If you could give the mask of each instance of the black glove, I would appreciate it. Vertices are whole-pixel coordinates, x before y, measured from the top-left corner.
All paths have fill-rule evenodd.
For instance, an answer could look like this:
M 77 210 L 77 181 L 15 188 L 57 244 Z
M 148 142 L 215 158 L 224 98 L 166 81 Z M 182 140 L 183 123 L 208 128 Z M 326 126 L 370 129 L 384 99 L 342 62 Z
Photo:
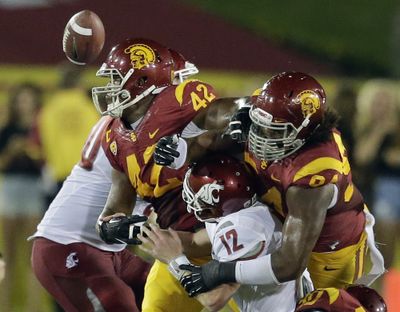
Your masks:
M 153 156 L 155 163 L 159 165 L 165 166 L 169 166 L 174 162 L 175 158 L 179 157 L 180 153 L 176 150 L 178 146 L 179 139 L 178 135 L 174 134 L 176 135 L 162 137 L 158 142 L 155 149 Z
M 218 286 L 225 283 L 229 283 L 236 282 L 235 275 L 235 262 L 219 262 L 215 260 L 211 260 L 211 261 L 202 266 L 186 265 L 180 265 L 179 268 L 183 270 L 190 271 L 191 274 L 183 276 L 180 281 L 181 284 L 189 295 L 191 297 L 197 296 L 198 294 L 206 292 L 213 289 Z
M 99 234 L 102 240 L 109 244 L 120 244 L 125 243 L 130 244 L 137 245 L 141 244 L 141 241 L 137 239 L 137 236 L 140 232 L 140 226 L 134 224 L 147 221 L 147 217 L 139 215 L 133 215 L 126 217 L 128 216 L 115 217 L 108 221 L 99 221 Z
M 245 142 L 247 139 L 251 123 L 251 120 L 249 114 L 250 108 L 249 104 L 245 106 L 241 107 L 232 117 L 229 123 L 227 132 L 231 137 L 233 139 L 239 142 Z

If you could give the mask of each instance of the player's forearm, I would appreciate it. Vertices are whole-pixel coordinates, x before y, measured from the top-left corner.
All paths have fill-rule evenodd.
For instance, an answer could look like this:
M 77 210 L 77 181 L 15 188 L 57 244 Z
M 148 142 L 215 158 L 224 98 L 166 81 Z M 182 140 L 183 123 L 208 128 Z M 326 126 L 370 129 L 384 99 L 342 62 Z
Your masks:
M 211 254 L 211 244 L 209 240 L 205 229 L 195 233 L 179 231 L 177 232 L 181 240 L 185 255 L 191 258 L 203 257 Z
M 119 207 L 106 206 L 103 210 L 100 216 L 100 218 L 103 218 L 109 216 L 114 215 L 118 213 L 122 213 L 128 216 L 128 215 L 132 214 L 133 209 L 131 208 L 133 207 L 127 207 L 117 206 Z
M 271 255 L 272 269 L 277 279 L 281 282 L 285 282 L 296 279 L 303 273 L 307 265 L 309 257 L 317 241 L 321 231 L 323 223 L 323 221 L 313 222 L 307 222 L 299 218 L 288 216 L 283 229 L 283 238 L 281 246 Z M 321 219 L 324 220 L 325 213 Z
M 304 271 L 307 265 L 308 258 L 319 235 L 320 227 L 313 228 L 302 221 L 289 216 L 286 221 L 283 231 L 283 240 L 280 248 L 270 255 L 264 256 L 256 259 L 245 261 L 241 261 L 236 264 L 235 273 L 237 282 L 245 284 L 276 285 L 281 283 L 297 279 Z
M 212 312 L 221 310 L 227 303 L 234 293 L 236 292 L 240 285 L 238 284 L 224 284 L 206 293 L 199 294 L 196 298 L 206 309 Z
M 287 243 L 286 245 L 279 249 L 271 255 L 271 268 L 276 278 L 280 282 L 285 282 L 297 279 L 303 273 L 306 268 L 307 264 L 307 260 L 311 252 L 310 248 L 308 248 L 302 244 L 302 250 L 296 245 L 291 243 Z

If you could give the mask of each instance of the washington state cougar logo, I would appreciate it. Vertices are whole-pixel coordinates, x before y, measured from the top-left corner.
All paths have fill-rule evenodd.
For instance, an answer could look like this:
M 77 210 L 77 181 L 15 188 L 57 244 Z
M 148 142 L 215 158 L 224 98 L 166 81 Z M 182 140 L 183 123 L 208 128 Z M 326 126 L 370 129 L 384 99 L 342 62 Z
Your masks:
M 66 259 L 66 265 L 65 263 L 66 268 L 70 269 L 77 266 L 79 262 L 79 260 L 77 256 L 77 252 L 73 252 L 69 254 Z
M 203 185 L 197 193 L 196 196 L 201 199 L 204 203 L 206 203 L 210 205 L 214 205 L 218 203 L 219 203 L 219 191 L 224 190 L 224 186 L 219 184 L 215 181 L 211 183 Z M 217 195 L 215 197 L 213 194 L 214 191 L 217 191 Z
M 130 57 L 131 63 L 134 69 L 140 69 L 150 64 L 154 64 L 155 60 L 155 54 L 152 48 L 151 49 L 148 45 L 142 44 L 133 44 L 124 50 L 124 53 L 129 54 L 130 54 Z

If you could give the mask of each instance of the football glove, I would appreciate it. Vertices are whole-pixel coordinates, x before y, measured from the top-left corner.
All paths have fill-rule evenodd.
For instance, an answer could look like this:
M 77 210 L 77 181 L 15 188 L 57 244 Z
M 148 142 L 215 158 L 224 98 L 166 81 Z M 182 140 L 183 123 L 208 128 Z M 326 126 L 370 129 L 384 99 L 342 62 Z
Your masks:
M 140 232 L 141 224 L 147 220 L 147 216 L 136 215 L 127 216 L 115 217 L 108 221 L 98 221 L 99 227 L 99 234 L 102 240 L 108 244 L 121 244 L 125 243 L 128 244 L 137 245 L 141 244 L 141 241 L 137 239 L 137 236 Z
M 155 163 L 162 166 L 170 166 L 175 160 L 175 158 L 179 158 L 180 154 L 177 150 L 178 146 L 179 138 L 177 134 L 174 135 L 162 137 L 158 142 L 156 145 L 155 150 L 153 156 Z
M 181 284 L 189 295 L 191 297 L 197 296 L 198 294 L 206 292 L 213 289 L 218 286 L 225 283 L 229 283 L 236 282 L 235 275 L 235 262 L 219 262 L 215 260 L 211 260 L 211 261 L 201 266 L 197 266 L 189 264 L 184 264 L 179 266 L 180 270 L 185 270 L 191 272 L 191 274 L 185 275 L 179 280 Z
M 249 115 L 249 111 L 251 107 L 250 103 L 248 102 L 248 98 L 241 98 L 236 101 L 239 108 L 235 114 L 232 117 L 228 125 L 227 134 L 229 134 L 233 140 L 240 142 L 245 142 L 247 139 L 251 123 L 251 120 Z

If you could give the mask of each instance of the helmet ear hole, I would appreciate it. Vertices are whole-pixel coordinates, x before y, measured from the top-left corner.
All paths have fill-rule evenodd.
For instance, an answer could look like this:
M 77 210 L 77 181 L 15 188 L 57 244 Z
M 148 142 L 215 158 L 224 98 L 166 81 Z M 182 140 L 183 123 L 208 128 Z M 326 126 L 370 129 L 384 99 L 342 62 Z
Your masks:
M 140 87 L 144 86 L 146 83 L 148 79 L 148 77 L 147 76 L 144 76 L 140 77 L 137 81 L 137 86 Z

